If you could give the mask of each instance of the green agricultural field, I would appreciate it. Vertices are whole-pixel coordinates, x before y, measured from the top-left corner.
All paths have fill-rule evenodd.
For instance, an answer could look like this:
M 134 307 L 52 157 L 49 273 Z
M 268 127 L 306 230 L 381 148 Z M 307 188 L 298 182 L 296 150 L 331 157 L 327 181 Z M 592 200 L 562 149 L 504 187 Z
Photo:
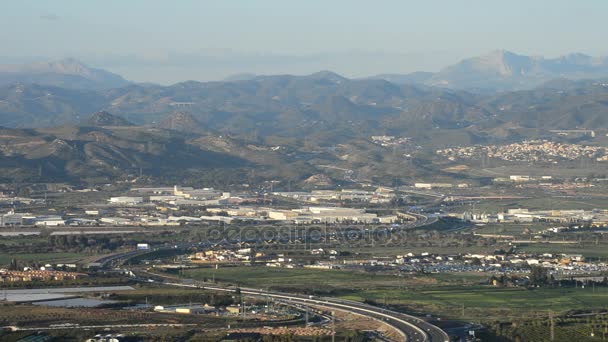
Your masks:
M 350 271 L 336 270 L 283 269 L 260 267 L 228 267 L 217 269 L 198 269 L 184 271 L 184 277 L 196 279 L 214 279 L 219 283 L 262 288 L 288 288 L 297 292 L 314 291 L 321 292 L 331 290 L 330 295 L 352 300 L 373 302 L 401 307 L 405 310 L 423 314 L 430 313 L 449 318 L 485 321 L 489 319 L 519 319 L 546 315 L 548 309 L 557 313 L 578 309 L 601 309 L 608 308 L 608 288 L 603 287 L 589 288 L 500 288 L 481 284 L 487 281 L 488 275 L 470 273 L 422 275 L 400 277 L 396 275 L 364 273 Z
M 540 288 L 536 289 L 514 288 L 497 288 L 489 286 L 441 286 L 443 287 L 397 289 L 389 290 L 368 290 L 347 294 L 343 298 L 360 301 L 371 301 L 401 306 L 410 311 L 437 314 L 445 317 L 478 320 L 517 318 L 545 315 L 549 309 L 557 313 L 577 309 L 604 309 L 608 307 L 608 288 L 577 288 Z
M 387 290 L 400 289 L 408 287 L 416 288 L 420 287 L 458 285 L 475 285 L 488 280 L 486 275 L 476 273 L 438 274 L 415 276 L 400 276 L 396 274 L 367 272 L 346 270 L 325 270 L 298 268 L 294 269 L 276 268 L 257 266 L 245 267 L 203 268 L 183 271 L 183 277 L 201 280 L 206 279 L 210 281 L 214 279 L 217 283 L 230 284 L 235 284 L 246 287 L 258 287 L 262 288 L 287 286 L 296 289 L 316 290 L 331 289 L 349 291 L 357 291 L 375 289 L 383 289 Z
M 343 288 L 388 287 L 399 286 L 400 280 L 398 276 L 337 270 L 297 269 L 274 268 L 257 266 L 250 267 L 228 267 L 216 269 L 212 268 L 206 268 L 183 271 L 183 277 L 201 280 L 206 279 L 210 280 L 215 279 L 216 282 L 233 284 L 241 286 L 262 288 L 273 287 L 289 287 L 306 289 Z

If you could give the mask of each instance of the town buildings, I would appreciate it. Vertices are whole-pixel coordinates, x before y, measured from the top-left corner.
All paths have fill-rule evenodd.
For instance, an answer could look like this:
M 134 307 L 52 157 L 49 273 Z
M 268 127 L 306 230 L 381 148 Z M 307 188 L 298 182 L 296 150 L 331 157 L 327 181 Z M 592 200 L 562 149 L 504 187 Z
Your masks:
M 54 281 L 73 280 L 86 275 L 84 274 L 71 272 L 48 270 L 40 269 L 42 270 L 33 270 L 29 269 L 22 271 L 0 269 L 0 283 L 22 282 L 43 281 Z

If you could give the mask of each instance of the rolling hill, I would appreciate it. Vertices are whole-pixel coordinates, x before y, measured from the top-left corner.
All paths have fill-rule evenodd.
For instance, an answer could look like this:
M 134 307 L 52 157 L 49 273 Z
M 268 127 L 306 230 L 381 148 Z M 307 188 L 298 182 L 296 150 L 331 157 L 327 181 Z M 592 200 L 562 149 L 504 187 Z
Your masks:
M 19 180 L 60 180 L 78 183 L 88 180 L 102 181 L 126 177 L 130 173 L 138 173 L 142 170 L 146 175 L 161 176 L 167 173 L 176 173 L 176 170 L 187 170 L 191 169 L 202 170 L 243 167 L 249 165 L 249 161 L 223 153 L 215 152 L 187 142 L 181 135 L 169 131 L 143 127 L 125 126 L 104 127 L 63 126 L 46 129 L 0 129 L 0 168 L 4 179 Z
M 105 111 L 99 111 L 93 114 L 86 120 L 86 125 L 93 126 L 97 127 L 97 126 L 101 127 L 106 126 L 133 126 L 133 124 L 124 118 L 113 115 Z

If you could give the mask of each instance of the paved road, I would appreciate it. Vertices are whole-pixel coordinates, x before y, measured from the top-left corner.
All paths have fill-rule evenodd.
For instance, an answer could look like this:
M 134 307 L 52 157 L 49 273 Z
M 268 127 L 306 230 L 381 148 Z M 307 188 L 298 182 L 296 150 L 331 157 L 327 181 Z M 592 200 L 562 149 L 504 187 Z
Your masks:
M 289 301 L 295 303 L 306 305 L 317 305 L 362 315 L 383 321 L 397 329 L 401 334 L 404 341 L 429 342 L 448 342 L 449 338 L 447 334 L 439 328 L 423 320 L 416 317 L 392 311 L 357 302 L 333 298 L 317 297 L 298 295 L 276 292 L 271 292 L 249 288 L 239 288 L 242 294 L 272 298 Z M 166 285 L 184 287 L 192 287 L 210 290 L 228 292 L 235 292 L 236 288 L 229 288 L 212 285 L 208 285 L 201 283 L 194 284 L 164 283 Z
M 117 253 L 110 255 L 102 257 L 94 261 L 93 263 L 98 263 L 100 267 L 104 268 L 114 263 L 121 263 L 121 261 L 126 260 L 143 253 L 140 251 L 134 250 L 136 251 L 129 251 Z
M 94 261 L 94 263 L 98 263 L 100 267 L 104 268 L 110 266 L 116 266 L 121 265 L 130 259 L 137 256 L 144 255 L 150 253 L 161 251 L 181 250 L 190 248 L 194 246 L 207 246 L 193 243 L 181 243 L 170 247 L 159 247 L 151 249 L 143 250 L 134 250 L 122 252 L 117 253 L 102 257 Z

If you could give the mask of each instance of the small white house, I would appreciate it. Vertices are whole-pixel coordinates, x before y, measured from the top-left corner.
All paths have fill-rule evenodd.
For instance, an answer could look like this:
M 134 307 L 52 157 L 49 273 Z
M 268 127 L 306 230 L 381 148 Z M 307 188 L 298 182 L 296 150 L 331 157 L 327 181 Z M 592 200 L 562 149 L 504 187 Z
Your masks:
M 119 196 L 117 197 L 111 197 L 109 201 L 110 203 L 115 204 L 121 204 L 134 205 L 143 203 L 143 197 L 137 197 L 123 196 Z
M 137 246 L 137 250 L 149 250 L 150 248 L 150 247 L 148 243 L 138 243 Z
M 35 225 L 41 227 L 63 226 L 65 225 L 65 220 L 59 216 L 47 216 L 49 217 L 45 217 L 37 218 L 35 221 Z

